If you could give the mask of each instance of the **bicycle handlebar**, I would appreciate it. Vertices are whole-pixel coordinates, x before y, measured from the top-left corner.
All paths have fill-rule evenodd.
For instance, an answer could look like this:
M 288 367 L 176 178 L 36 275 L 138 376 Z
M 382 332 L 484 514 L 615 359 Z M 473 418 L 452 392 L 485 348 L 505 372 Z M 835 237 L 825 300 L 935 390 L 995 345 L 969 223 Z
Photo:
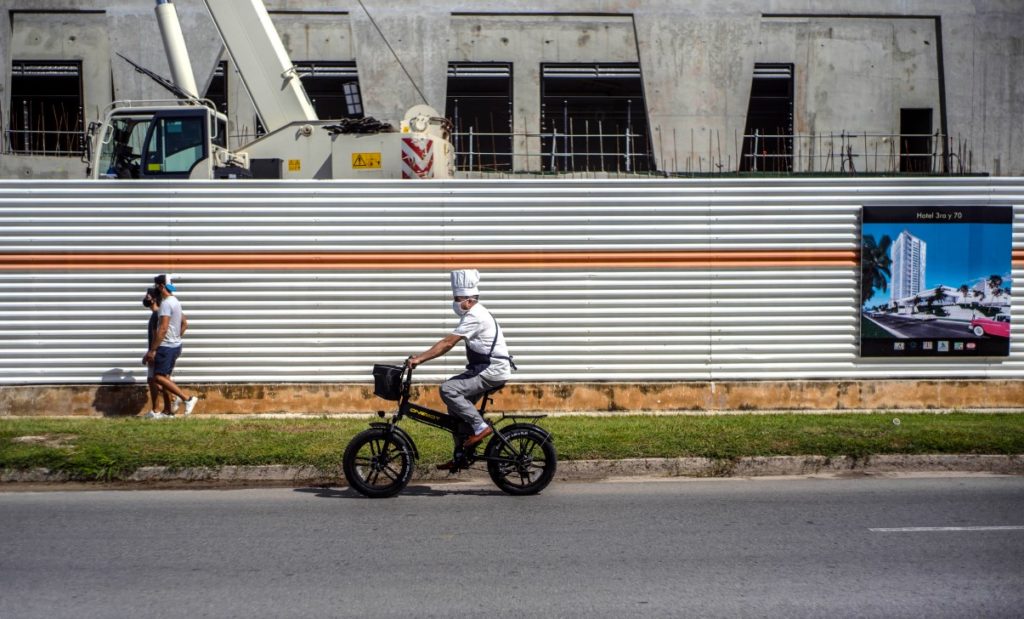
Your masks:
M 410 387 L 412 380 L 413 368 L 410 363 L 412 356 L 408 356 L 403 363 L 404 386 L 406 390 Z

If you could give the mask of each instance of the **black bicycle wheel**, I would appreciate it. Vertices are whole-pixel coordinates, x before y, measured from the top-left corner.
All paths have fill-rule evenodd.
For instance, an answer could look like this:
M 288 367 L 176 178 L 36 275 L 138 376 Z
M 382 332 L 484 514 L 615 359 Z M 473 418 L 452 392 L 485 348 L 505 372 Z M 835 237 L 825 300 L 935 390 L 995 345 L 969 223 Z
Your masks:
M 504 492 L 514 495 L 529 495 L 538 493 L 550 483 L 554 476 L 557 464 L 557 454 L 550 435 L 536 426 L 528 424 L 517 424 L 500 430 L 506 442 L 501 441 L 496 435 L 489 442 L 484 453 L 488 461 L 488 472 L 494 483 Z
M 402 490 L 410 481 L 413 469 L 413 450 L 404 438 L 381 428 L 371 428 L 356 435 L 349 443 L 343 457 L 343 470 L 350 487 L 365 496 L 372 498 L 382 498 L 394 496 Z

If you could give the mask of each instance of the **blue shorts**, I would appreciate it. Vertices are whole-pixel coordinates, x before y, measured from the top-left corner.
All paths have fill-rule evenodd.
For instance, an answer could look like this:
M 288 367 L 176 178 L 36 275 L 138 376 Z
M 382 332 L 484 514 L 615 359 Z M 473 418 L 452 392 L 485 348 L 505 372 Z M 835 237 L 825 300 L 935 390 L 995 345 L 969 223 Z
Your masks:
M 159 375 L 170 376 L 173 371 L 176 361 L 180 355 L 182 350 L 182 346 L 174 347 L 169 347 L 161 346 L 157 349 L 153 363 L 153 370 L 154 374 Z

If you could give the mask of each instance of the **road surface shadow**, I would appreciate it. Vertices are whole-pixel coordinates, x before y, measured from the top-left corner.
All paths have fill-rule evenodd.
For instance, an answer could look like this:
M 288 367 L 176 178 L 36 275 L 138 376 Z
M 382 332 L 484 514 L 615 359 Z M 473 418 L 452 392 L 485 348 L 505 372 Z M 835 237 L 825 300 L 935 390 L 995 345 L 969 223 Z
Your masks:
M 457 495 L 470 496 L 497 496 L 506 494 L 497 489 L 460 487 L 455 484 L 447 484 L 443 482 L 433 486 L 419 485 L 411 485 L 402 490 L 398 496 L 426 496 L 431 497 Z M 347 499 L 363 499 L 367 498 L 348 487 L 305 487 L 293 489 L 296 492 L 312 494 L 320 498 Z

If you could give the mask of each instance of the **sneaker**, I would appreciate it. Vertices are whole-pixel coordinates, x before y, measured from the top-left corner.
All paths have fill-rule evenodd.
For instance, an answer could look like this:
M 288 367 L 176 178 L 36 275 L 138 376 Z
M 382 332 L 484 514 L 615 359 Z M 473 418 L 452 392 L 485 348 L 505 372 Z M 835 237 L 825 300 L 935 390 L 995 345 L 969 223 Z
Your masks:
M 171 414 L 177 413 L 182 400 L 179 396 L 174 396 L 171 402 Z
M 185 401 L 184 416 L 190 416 L 199 400 L 198 396 L 193 396 Z
M 147 413 L 144 417 L 146 419 L 162 419 L 167 418 L 170 416 L 163 413 L 151 410 L 151 411 Z

